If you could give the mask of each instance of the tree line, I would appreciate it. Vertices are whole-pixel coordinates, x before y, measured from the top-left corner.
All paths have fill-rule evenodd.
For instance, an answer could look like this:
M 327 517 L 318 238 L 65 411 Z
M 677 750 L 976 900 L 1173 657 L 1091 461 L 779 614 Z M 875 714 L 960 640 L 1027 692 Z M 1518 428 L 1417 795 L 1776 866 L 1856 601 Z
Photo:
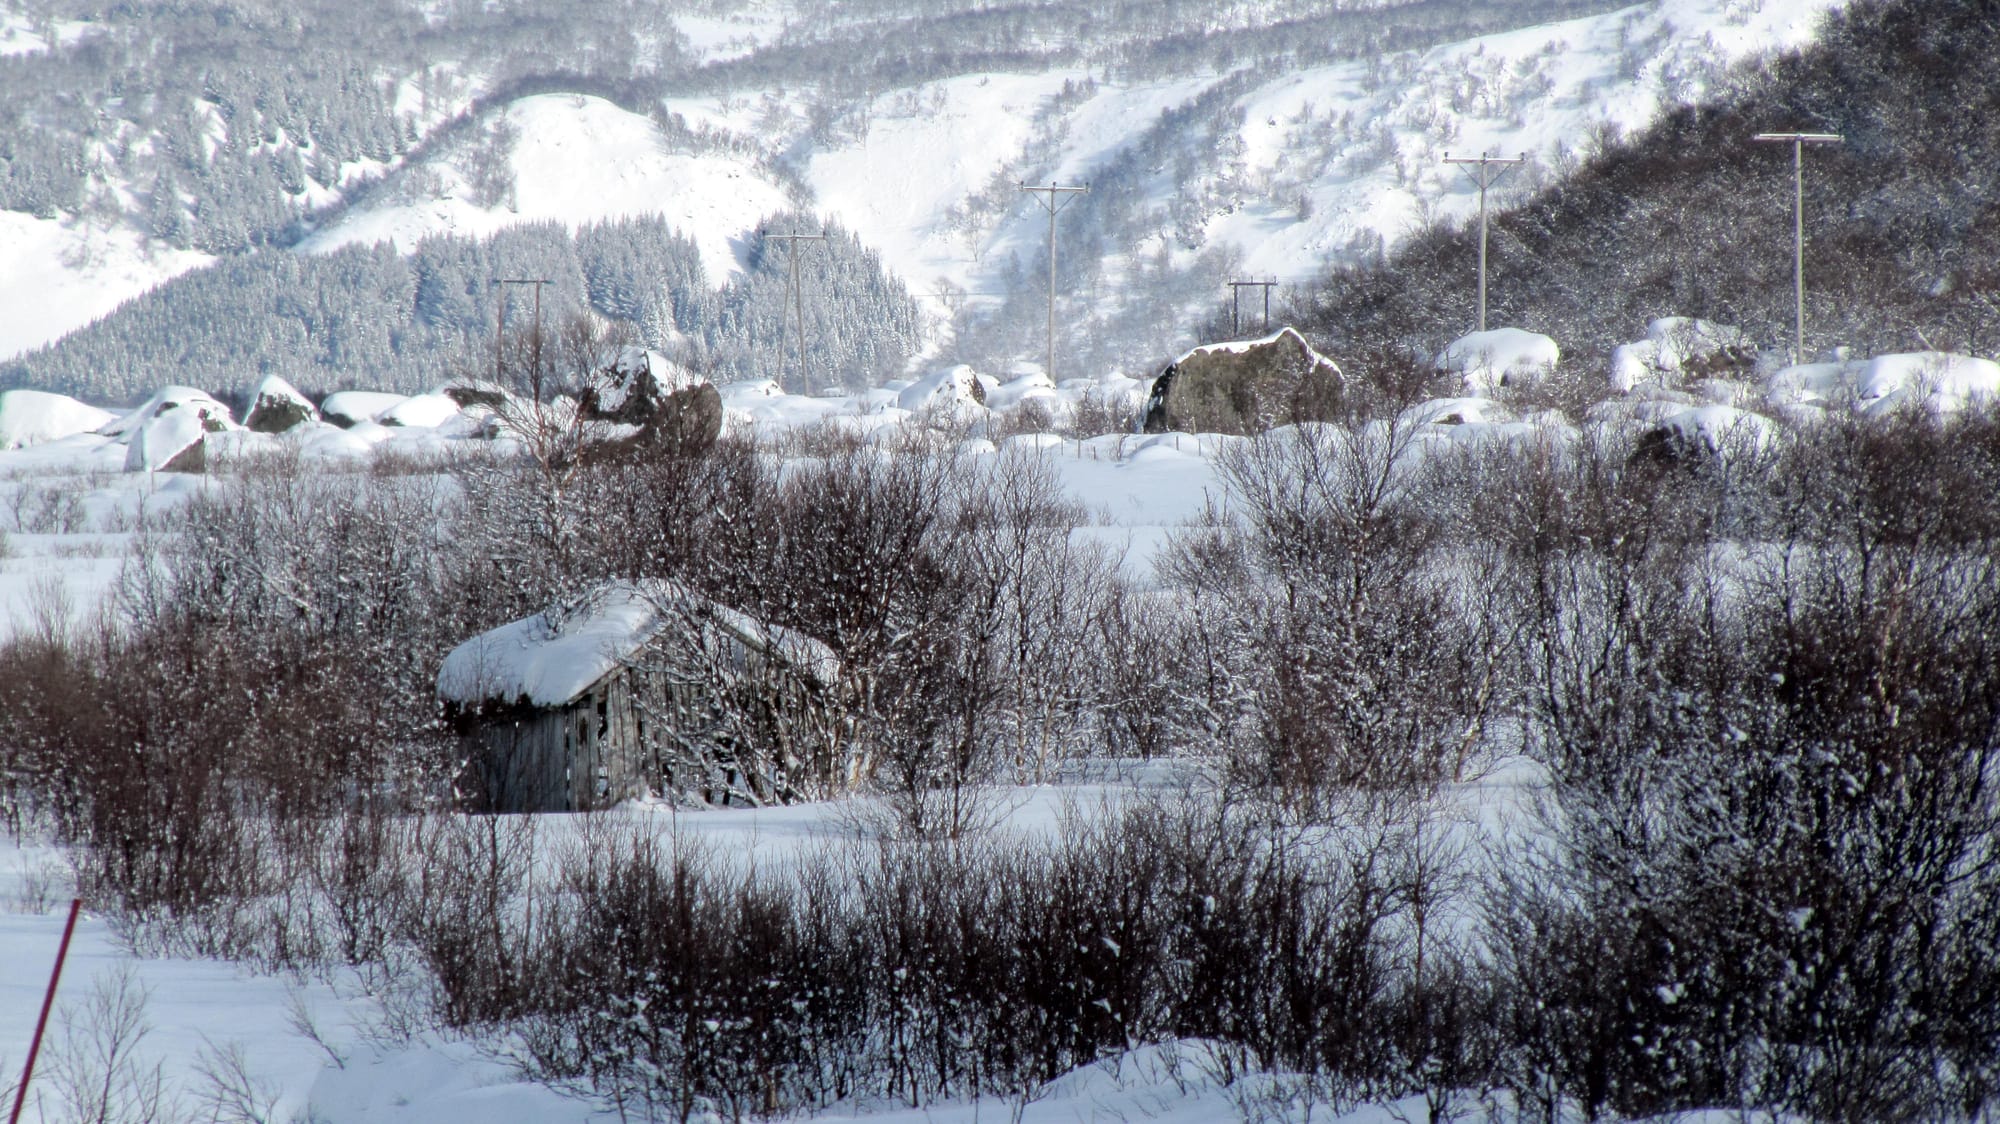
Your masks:
M 634 325 L 640 338 L 722 381 L 769 376 L 789 365 L 780 329 L 790 315 L 783 253 L 758 242 L 743 274 L 713 289 L 693 242 L 654 217 L 566 227 L 552 223 L 523 224 L 482 240 L 452 236 L 427 237 L 407 256 L 388 245 L 346 247 L 325 255 L 274 253 L 230 258 L 166 283 L 62 340 L 0 365 L 0 383 L 53 390 L 104 402 L 136 401 L 162 384 L 192 384 L 220 391 L 246 391 L 265 375 L 276 374 L 313 393 L 353 387 L 423 393 L 459 377 L 489 377 L 498 313 L 495 281 L 502 277 L 545 277 L 544 315 L 552 325 L 582 310 Z M 874 385 L 898 374 L 920 341 L 920 313 L 907 292 L 852 235 L 831 224 L 828 239 L 803 256 L 805 321 L 818 385 Z M 796 214 L 771 216 L 763 227 L 786 230 L 818 220 Z M 508 310 L 508 328 L 521 327 L 531 315 L 525 305 Z

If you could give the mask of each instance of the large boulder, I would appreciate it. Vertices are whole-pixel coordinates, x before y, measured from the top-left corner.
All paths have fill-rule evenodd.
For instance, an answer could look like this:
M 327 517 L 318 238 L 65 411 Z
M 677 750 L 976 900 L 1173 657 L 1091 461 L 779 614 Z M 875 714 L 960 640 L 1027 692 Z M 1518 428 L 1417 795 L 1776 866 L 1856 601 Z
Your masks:
M 387 427 L 439 428 L 445 425 L 461 413 L 461 405 L 452 397 L 441 392 L 410 397 L 376 417 L 377 423 Z
M 125 471 L 150 471 L 203 472 L 206 468 L 206 435 L 240 429 L 227 406 L 200 389 L 172 385 L 157 392 L 142 405 L 96 431 L 126 445 Z
M 985 389 L 972 367 L 962 364 L 938 370 L 898 391 L 897 404 L 899 408 L 915 412 L 930 410 L 956 414 L 975 406 L 985 406 L 987 397 Z
M 580 406 L 584 419 L 637 428 L 639 444 L 680 453 L 698 453 L 710 448 L 720 436 L 724 414 L 720 392 L 707 380 L 655 351 L 629 347 L 611 364 L 597 373 L 582 395 Z
M 1942 416 L 1976 404 L 2000 401 L 2000 363 L 1961 354 L 1929 351 L 1880 355 L 1869 359 L 1845 359 L 1786 367 L 1771 375 L 1766 388 L 1770 401 L 1779 406 L 1843 406 L 1873 414 L 1916 404 Z
M 243 424 L 245 428 L 254 432 L 270 434 L 285 433 L 318 419 L 318 411 L 306 397 L 284 378 L 273 375 L 262 380 L 250 395 Z
M 1260 340 L 1204 345 L 1173 361 L 1154 381 L 1146 406 L 1143 428 L 1148 434 L 1179 430 L 1242 435 L 1314 415 L 1312 404 L 1328 400 L 1337 392 L 1342 375 L 1336 363 L 1315 351 L 1298 332 L 1288 327 Z

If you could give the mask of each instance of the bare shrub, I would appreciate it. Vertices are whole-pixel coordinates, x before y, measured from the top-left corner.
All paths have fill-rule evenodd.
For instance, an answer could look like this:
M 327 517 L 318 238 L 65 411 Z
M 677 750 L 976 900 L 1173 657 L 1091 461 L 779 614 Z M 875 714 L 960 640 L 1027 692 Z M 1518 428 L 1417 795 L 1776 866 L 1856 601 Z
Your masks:
M 770 450 L 780 455 L 804 458 L 822 458 L 853 454 L 868 445 L 868 434 L 865 429 L 844 420 L 837 414 L 804 424 L 785 428 L 769 439 Z
M 1139 431 L 1143 410 L 1128 400 L 1117 398 L 1091 389 L 1073 403 L 1064 430 L 1066 435 L 1079 440 L 1113 433 L 1133 433 Z
M 740 870 L 702 847 L 635 835 L 575 852 L 565 864 L 564 892 L 578 907 L 548 913 L 523 1024 L 530 1057 L 543 1079 L 580 1083 L 619 1110 L 668 1118 L 801 1111 L 856 1097 L 887 1097 L 915 1105 L 987 1092 L 1027 1101 L 1051 1078 L 1147 1041 L 1200 1037 L 1241 1052 L 1245 1065 L 1311 1074 L 1328 1097 L 1352 1096 L 1389 1079 L 1392 1059 L 1376 1002 L 1395 971 L 1391 931 L 1407 897 L 1403 833 L 1364 832 L 1343 840 L 1304 840 L 1214 805 L 1146 806 L 1109 819 L 1074 822 L 1048 844 L 853 844 L 776 875 Z
M 1169 562 L 1177 582 L 1215 600 L 1233 629 L 1222 656 L 1244 694 L 1243 735 L 1232 750 L 1231 769 L 1239 781 L 1310 812 L 1335 788 L 1417 788 L 1462 776 L 1494 696 L 1490 679 L 1501 650 L 1495 624 L 1478 611 L 1477 596 L 1459 578 L 1443 523 L 1433 512 L 1436 480 L 1422 468 L 1416 431 L 1399 419 L 1351 427 L 1312 424 L 1260 435 L 1226 452 L 1220 467 L 1237 513 L 1179 539 Z
M 205 1041 L 197 1054 L 194 1070 L 200 1082 L 189 1095 L 194 1107 L 213 1124 L 281 1124 L 277 1109 L 280 1092 L 272 1083 L 254 1074 L 242 1044 L 233 1041 L 219 1046 L 212 1041 Z
M 22 480 L 0 491 L 5 500 L 12 531 L 29 534 L 76 534 L 86 529 L 87 515 L 82 493 L 88 490 L 91 482 L 85 477 L 72 477 L 49 481 Z
M 1954 997 L 1994 995 L 1988 942 L 2000 927 L 1993 859 L 2000 844 L 2000 801 L 1992 791 L 2000 685 L 1986 652 L 2000 605 L 1990 491 L 1977 483 L 1993 468 L 1977 420 L 1961 428 L 1914 416 L 1884 424 L 1835 422 L 1787 449 L 1772 480 L 1774 538 L 1747 555 L 1688 548 L 1685 533 L 1646 534 L 1661 518 L 1622 522 L 1631 536 L 1579 538 L 1534 560 L 1526 587 L 1547 590 L 1549 628 L 1531 635 L 1536 692 L 1527 711 L 1529 746 L 1551 769 L 1551 849 L 1538 849 L 1503 866 L 1492 900 L 1494 946 L 1509 999 L 1510 1081 L 1522 1096 L 1591 1113 L 1654 1113 L 1698 1105 L 1733 1105 L 1843 1120 L 1977 1116 L 1992 1100 L 1992 1003 L 1938 1000 L 1937 980 L 1953 979 Z
M 1501 387 L 1496 397 L 1509 408 L 1524 416 L 1543 411 L 1552 411 L 1568 419 L 1582 419 L 1588 407 L 1608 398 L 1608 388 L 1601 371 L 1601 357 L 1596 355 L 1564 355 L 1555 365 L 1531 378 L 1516 379 Z
M 1054 411 L 1042 398 L 1026 397 L 1011 408 L 995 412 L 991 435 L 995 442 L 1009 437 L 1055 432 L 1057 427 Z
M 184 1117 L 176 1090 L 167 1080 L 160 1062 L 147 1062 L 140 1049 L 152 1030 L 145 1013 L 150 994 L 127 965 L 98 977 L 81 1003 L 68 1007 L 58 1026 L 47 1060 L 48 1080 L 70 1119 L 86 1124 L 152 1124 Z

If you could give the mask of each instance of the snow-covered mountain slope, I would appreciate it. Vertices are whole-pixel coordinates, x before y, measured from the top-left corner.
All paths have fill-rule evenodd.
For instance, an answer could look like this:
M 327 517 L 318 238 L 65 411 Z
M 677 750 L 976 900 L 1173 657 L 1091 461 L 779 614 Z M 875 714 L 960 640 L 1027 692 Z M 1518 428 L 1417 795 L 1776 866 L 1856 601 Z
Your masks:
M 1105 244 L 1112 260 L 1163 254 L 1189 268 L 1201 249 L 1219 245 L 1240 274 L 1304 281 L 1330 262 L 1392 244 L 1429 218 L 1461 218 L 1477 207 L 1471 182 L 1442 160 L 1449 153 L 1526 153 L 1533 167 L 1509 186 L 1542 182 L 1564 154 L 1598 131 L 1629 131 L 1649 123 L 1664 107 L 1700 96 L 1725 67 L 1755 54 L 1800 46 L 1838 0 L 1655 0 L 1620 11 L 1412 52 L 1277 75 L 1220 73 L 1154 84 L 1094 80 L 1088 71 L 966 76 L 884 94 L 867 106 L 864 129 L 848 143 L 812 146 L 807 173 L 819 206 L 858 232 L 919 290 L 941 278 L 974 291 L 1004 287 L 1011 254 L 1037 254 L 1046 217 L 1013 189 L 1016 181 L 1080 183 L 1115 177 L 1129 215 L 1115 216 L 1142 236 L 1128 245 Z M 748 135 L 772 118 L 762 106 L 722 113 L 713 103 L 675 103 L 675 109 Z M 1093 290 L 1098 302 L 1117 298 L 1116 274 Z M 1216 92 L 1228 95 L 1219 107 L 1201 104 Z
M 1215 176 L 1220 205 L 1204 224 L 1205 234 L 1240 250 L 1244 274 L 1299 278 L 1356 245 L 1390 244 L 1432 217 L 1461 218 L 1477 212 L 1474 181 L 1443 161 L 1447 155 L 1527 155 L 1532 168 L 1511 187 L 1547 181 L 1552 166 L 1596 132 L 1636 132 L 1669 106 L 1700 98 L 1726 67 L 1753 55 L 1804 45 L 1823 14 L 1840 6 L 1839 0 L 1657 0 L 1610 14 L 1501 34 L 1424 52 L 1303 72 L 1262 86 L 1244 98 L 1236 183 Z
M 554 94 L 520 98 L 497 115 L 496 127 L 513 139 L 502 144 L 508 173 L 501 199 L 484 200 L 468 164 L 476 155 L 469 148 L 420 162 L 402 174 L 391 202 L 355 209 L 300 244 L 307 252 L 328 252 L 349 244 L 391 242 L 406 252 L 425 236 L 440 234 L 483 236 L 521 222 L 552 221 L 575 227 L 586 223 L 642 215 L 659 215 L 698 243 L 711 284 L 719 284 L 741 268 L 738 244 L 763 216 L 791 206 L 784 190 L 747 160 L 718 152 L 699 153 L 673 143 L 652 120 L 593 96 Z
M 126 301 L 182 273 L 213 261 L 210 256 L 190 250 L 174 250 L 122 224 L 106 227 L 91 219 L 39 218 L 13 211 L 0 211 L 0 359 L 5 359 L 86 325 Z
M 1503 198 L 1549 181 L 1595 135 L 1633 129 L 1708 88 L 1731 62 L 1807 42 L 1821 16 L 1844 0 L 1664 0 L 1426 47 L 1364 55 L 1350 45 L 1300 42 L 1299 57 L 1345 60 L 1287 66 L 1252 13 L 1233 17 L 1261 43 L 1237 57 L 1205 45 L 1174 65 L 1118 66 L 1114 51 L 1027 44 L 1016 57 L 992 51 L 937 58 L 856 79 L 834 58 L 816 70 L 796 60 L 815 34 L 838 34 L 836 16 L 766 0 L 674 16 L 671 34 L 688 69 L 625 88 L 619 103 L 577 93 L 537 93 L 507 101 L 501 70 L 450 60 L 376 76 L 401 138 L 373 156 L 335 164 L 271 117 L 241 159 L 304 166 L 297 199 L 332 218 L 299 245 L 308 252 L 389 241 L 407 253 L 426 234 L 486 235 L 518 223 L 659 215 L 697 242 L 712 287 L 740 271 L 758 220 L 800 206 L 855 232 L 954 332 L 934 333 L 940 357 L 996 370 L 1041 355 L 1047 218 L 1019 183 L 1090 183 L 1059 220 L 1064 372 L 1096 376 L 1149 363 L 1190 344 L 1234 277 L 1306 282 L 1337 261 L 1368 259 L 1429 221 L 1462 219 L 1476 204 L 1470 182 L 1442 160 L 1450 152 L 1526 153 L 1529 165 L 1503 183 Z M 105 182 L 102 197 L 124 200 L 125 220 L 89 238 L 9 212 L 0 231 L 12 262 L 0 314 L 0 359 L 56 338 L 204 258 L 166 250 L 140 215 L 164 196 L 159 182 Z M 1477 27 L 1506 19 L 1485 11 Z

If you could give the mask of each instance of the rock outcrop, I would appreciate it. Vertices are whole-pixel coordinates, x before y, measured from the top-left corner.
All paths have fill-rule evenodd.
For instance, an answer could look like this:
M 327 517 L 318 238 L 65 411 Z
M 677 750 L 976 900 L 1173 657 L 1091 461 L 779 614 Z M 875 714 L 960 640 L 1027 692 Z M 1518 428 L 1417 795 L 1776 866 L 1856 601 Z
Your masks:
M 319 419 L 318 411 L 306 397 L 285 379 L 274 375 L 264 378 L 250 394 L 243 424 L 245 428 L 254 432 L 274 434 L 287 432 Z
M 582 395 L 580 406 L 584 419 L 637 428 L 638 434 L 632 441 L 650 448 L 682 454 L 700 453 L 711 447 L 720 436 L 724 414 L 720 393 L 710 382 L 657 352 L 630 347 L 613 363 L 598 373 Z
M 1175 430 L 1246 435 L 1317 414 L 1314 405 L 1337 396 L 1342 375 L 1334 361 L 1314 351 L 1298 332 L 1288 327 L 1260 340 L 1209 345 L 1192 350 L 1168 366 L 1154 381 L 1146 406 L 1143 427 L 1148 434 Z

